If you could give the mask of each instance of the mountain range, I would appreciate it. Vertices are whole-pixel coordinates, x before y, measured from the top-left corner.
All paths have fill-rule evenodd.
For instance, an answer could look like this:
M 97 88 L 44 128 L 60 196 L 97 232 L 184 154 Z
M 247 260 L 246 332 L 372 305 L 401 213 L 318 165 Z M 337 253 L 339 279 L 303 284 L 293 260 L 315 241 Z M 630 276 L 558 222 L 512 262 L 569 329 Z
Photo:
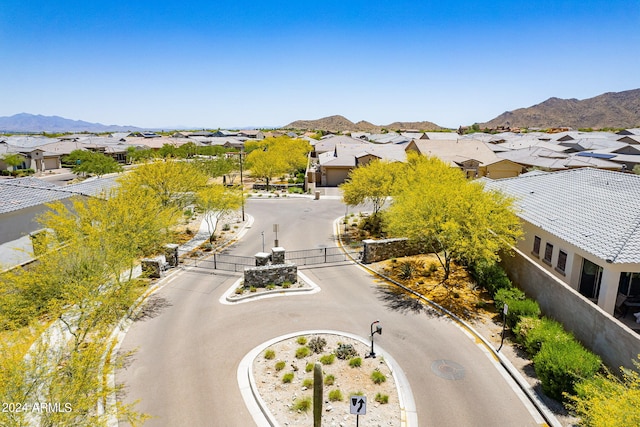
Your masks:
M 575 129 L 586 128 L 600 129 L 605 128 L 640 128 L 640 89 L 619 92 L 610 92 L 583 100 L 571 99 L 550 98 L 539 104 L 506 112 L 487 122 L 477 124 L 481 128 L 555 128 L 566 127 Z M 45 116 L 22 113 L 7 117 L 0 117 L 0 132 L 10 133 L 71 132 L 128 132 L 149 130 L 131 126 L 107 125 L 63 118 L 56 116 Z M 434 131 L 443 130 L 441 126 L 429 121 L 413 122 L 396 122 L 385 125 L 376 125 L 366 121 L 353 122 L 340 115 L 335 115 L 315 120 L 298 120 L 281 127 L 287 129 L 310 130 L 322 130 L 336 132 L 356 131 L 378 133 L 384 130 L 413 129 L 423 131 Z
M 315 120 L 301 120 L 295 121 L 282 127 L 286 129 L 311 130 L 322 130 L 334 132 L 356 131 L 365 132 L 377 133 L 384 129 L 392 130 L 405 129 L 411 129 L 427 131 L 433 131 L 442 130 L 443 128 L 434 123 L 428 121 L 416 122 L 396 122 L 386 125 L 375 125 L 366 121 L 360 121 L 355 123 L 339 115 L 335 115 Z
M 604 128 L 633 128 L 640 127 L 640 89 L 619 92 L 610 92 L 591 98 L 582 100 L 574 99 L 562 99 L 553 97 L 539 104 L 526 108 L 522 108 L 506 112 L 487 122 L 479 124 L 481 128 L 513 127 L 526 128 L 549 128 L 568 127 L 576 129 L 583 128 L 599 129 Z
M 99 123 L 94 123 L 78 120 L 72 120 L 57 116 L 50 116 L 36 115 L 25 113 L 21 113 L 7 117 L 0 117 L 0 132 L 4 132 L 8 133 L 15 132 L 36 133 L 45 132 L 54 133 L 77 132 L 130 132 L 143 130 L 144 129 L 132 126 L 106 125 Z

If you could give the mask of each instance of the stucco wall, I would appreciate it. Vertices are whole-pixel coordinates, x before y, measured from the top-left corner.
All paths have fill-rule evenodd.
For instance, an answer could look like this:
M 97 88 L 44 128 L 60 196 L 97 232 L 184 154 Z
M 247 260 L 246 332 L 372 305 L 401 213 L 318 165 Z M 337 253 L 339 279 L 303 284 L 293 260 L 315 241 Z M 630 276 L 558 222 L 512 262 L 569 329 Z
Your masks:
M 594 304 L 531 260 L 521 252 L 516 250 L 513 256 L 503 256 L 502 264 L 513 283 L 522 290 L 530 297 L 538 301 L 544 315 L 554 319 L 563 324 L 567 330 L 572 332 L 578 340 L 595 353 L 601 356 L 605 364 L 616 371 L 621 366 L 634 369 L 632 360 L 636 360 L 640 352 L 640 335 L 630 330 L 616 319 Z

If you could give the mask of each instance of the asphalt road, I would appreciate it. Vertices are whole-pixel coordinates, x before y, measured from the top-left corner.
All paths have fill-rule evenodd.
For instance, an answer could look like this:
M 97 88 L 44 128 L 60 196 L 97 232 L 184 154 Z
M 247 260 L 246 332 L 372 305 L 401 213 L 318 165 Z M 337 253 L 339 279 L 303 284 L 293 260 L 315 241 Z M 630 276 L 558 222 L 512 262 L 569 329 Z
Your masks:
M 155 416 L 146 426 L 200 426 L 245 427 L 255 424 L 244 404 L 237 382 L 236 373 L 239 362 L 251 349 L 272 338 L 297 331 L 320 329 L 337 330 L 368 337 L 370 322 L 380 320 L 383 325 L 383 335 L 376 335 L 376 342 L 394 357 L 407 375 L 416 403 L 420 426 L 539 426 L 500 371 L 475 342 L 450 320 L 399 297 L 361 268 L 347 263 L 304 268 L 304 273 L 323 289 L 314 295 L 267 299 L 235 305 L 222 305 L 217 300 L 239 278 L 238 274 L 202 269 L 191 269 L 172 277 L 166 285 L 150 298 L 148 316 L 134 323 L 124 340 L 120 351 L 137 350 L 123 369 L 117 370 L 116 381 L 126 385 L 125 402 L 141 399 L 137 409 Z M 245 209 L 256 221 L 241 241 L 228 250 L 232 254 L 250 256 L 262 250 L 262 232 L 264 232 L 267 252 L 274 242 L 273 224 L 280 224 L 278 241 L 287 251 L 333 245 L 333 220 L 345 213 L 344 206 L 337 200 L 284 199 L 286 200 L 249 200 Z M 444 378 L 431 367 L 439 359 L 464 367 L 463 373 L 457 381 Z

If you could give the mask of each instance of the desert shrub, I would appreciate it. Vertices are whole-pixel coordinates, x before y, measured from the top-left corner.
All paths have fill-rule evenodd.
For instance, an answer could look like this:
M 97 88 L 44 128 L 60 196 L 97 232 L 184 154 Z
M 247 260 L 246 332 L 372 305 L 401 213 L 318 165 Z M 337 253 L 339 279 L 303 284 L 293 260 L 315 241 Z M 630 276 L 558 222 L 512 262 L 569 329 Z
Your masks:
M 635 370 L 622 368 L 619 377 L 607 370 L 603 373 L 596 374 L 593 378 L 582 381 L 576 384 L 576 396 L 568 396 L 571 401 L 569 406 L 580 418 L 581 425 L 588 427 L 623 427 L 640 425 L 640 383 L 640 363 L 634 359 Z
M 311 397 L 307 396 L 308 397 L 297 398 L 293 405 L 293 410 L 298 411 L 307 412 L 312 406 L 312 401 Z
M 313 371 L 314 367 L 314 363 L 307 363 L 305 367 L 305 372 L 309 372 Z
M 285 383 L 291 383 L 294 377 L 294 373 L 290 372 L 289 373 L 285 373 L 282 378 L 282 382 Z
M 349 366 L 353 368 L 360 367 L 362 364 L 362 359 L 359 357 L 354 357 L 349 360 Z
M 275 365 L 275 370 L 277 371 L 281 371 L 286 366 L 286 362 L 284 361 L 277 361 Z
M 296 358 L 300 359 L 305 357 L 309 356 L 310 352 L 309 348 L 305 346 L 302 346 L 297 349 L 295 354 Z
M 404 280 L 408 280 L 414 277 L 414 276 L 420 268 L 418 263 L 414 261 L 406 261 L 401 263 L 397 266 L 398 272 L 398 277 Z
M 303 336 L 301 336 L 297 338 L 296 342 L 300 345 L 305 345 L 307 342 L 307 338 Z
M 386 381 L 386 377 L 383 373 L 376 369 L 372 372 L 370 377 L 372 381 L 376 384 L 380 384 Z
M 384 223 L 382 215 L 378 214 L 377 215 L 373 215 L 362 218 L 359 225 L 360 229 L 367 232 L 372 235 L 380 238 L 383 234 Z
M 226 223 L 225 223 L 222 228 L 223 231 L 229 231 L 231 227 L 230 228 L 230 224 Z
M 250 286 L 249 291 L 253 293 L 255 293 L 257 290 L 257 288 L 253 286 Z
M 266 288 L 267 290 L 271 290 L 275 289 L 276 285 L 272 283 L 268 284 L 267 283 Z
M 282 287 L 283 289 L 287 289 L 290 288 L 291 284 L 291 282 L 286 281 L 282 283 Z
M 541 319 L 534 317 L 522 317 L 514 329 L 519 341 L 531 357 L 535 356 L 540 350 L 543 344 L 547 343 L 572 340 L 573 336 L 564 330 L 563 326 L 558 322 L 545 317 Z
M 267 349 L 264 353 L 264 358 L 268 360 L 274 359 L 275 357 L 275 351 L 272 349 Z
M 496 292 L 501 289 L 507 289 L 513 286 L 504 270 L 500 265 L 493 263 L 492 265 L 485 262 L 480 262 L 473 265 L 469 268 L 471 274 L 476 283 L 487 290 L 492 296 L 495 296 Z
M 288 190 L 289 193 L 296 194 L 303 194 L 304 192 L 305 191 L 301 188 L 297 187 L 289 187 Z
M 313 379 L 311 378 L 307 378 L 305 379 L 304 379 L 302 384 L 303 386 L 304 387 L 309 388 L 313 387 Z
M 509 310 L 511 307 L 511 302 L 517 300 L 525 300 L 526 296 L 523 291 L 517 288 L 503 288 L 497 291 L 494 297 L 494 302 L 496 307 L 501 313 L 506 302 L 509 306 Z
M 320 357 L 320 363 L 322 363 L 324 365 L 332 365 L 335 359 L 335 354 L 328 354 Z
M 533 359 L 535 372 L 541 382 L 543 392 L 548 396 L 561 401 L 568 397 L 564 394 L 574 395 L 576 385 L 579 381 L 592 378 L 601 367 L 601 361 L 599 357 L 585 349 L 580 343 L 574 340 L 545 343 Z
M 337 401 L 341 401 L 343 400 L 343 396 L 341 391 L 338 389 L 334 389 L 336 390 L 331 390 L 328 395 L 328 397 L 329 401 L 333 402 Z
M 331 374 L 327 375 L 326 375 L 324 379 L 324 384 L 328 386 L 333 385 L 335 381 L 335 376 Z
M 377 393 L 374 399 L 377 402 L 381 404 L 387 404 L 389 400 L 389 396 L 385 394 Z
M 313 352 L 318 354 L 323 352 L 324 349 L 327 343 L 325 339 L 317 336 L 310 339 L 308 344 L 307 345 Z
M 541 312 L 539 305 L 536 301 L 528 298 L 524 300 L 514 300 L 508 302 L 508 312 L 506 318 L 507 325 L 513 328 L 522 317 L 539 317 Z
M 349 344 L 347 344 L 339 343 L 337 348 L 335 351 L 336 356 L 341 360 L 345 360 L 354 357 L 358 356 L 358 354 L 353 345 Z

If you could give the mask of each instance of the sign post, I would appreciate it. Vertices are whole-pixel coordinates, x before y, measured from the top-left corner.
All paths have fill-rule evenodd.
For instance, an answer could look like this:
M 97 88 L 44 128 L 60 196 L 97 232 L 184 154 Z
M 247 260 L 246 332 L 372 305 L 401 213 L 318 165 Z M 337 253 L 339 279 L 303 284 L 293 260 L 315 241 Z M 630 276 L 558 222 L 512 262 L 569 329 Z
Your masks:
M 366 396 L 358 395 L 350 396 L 350 413 L 356 415 L 356 427 L 358 427 L 359 423 L 359 415 L 366 415 Z
M 508 312 L 508 304 L 505 303 L 503 309 L 503 326 L 502 330 L 501 343 L 498 349 L 497 348 L 498 353 L 501 349 L 503 345 L 505 333 L 506 325 L 506 316 Z

